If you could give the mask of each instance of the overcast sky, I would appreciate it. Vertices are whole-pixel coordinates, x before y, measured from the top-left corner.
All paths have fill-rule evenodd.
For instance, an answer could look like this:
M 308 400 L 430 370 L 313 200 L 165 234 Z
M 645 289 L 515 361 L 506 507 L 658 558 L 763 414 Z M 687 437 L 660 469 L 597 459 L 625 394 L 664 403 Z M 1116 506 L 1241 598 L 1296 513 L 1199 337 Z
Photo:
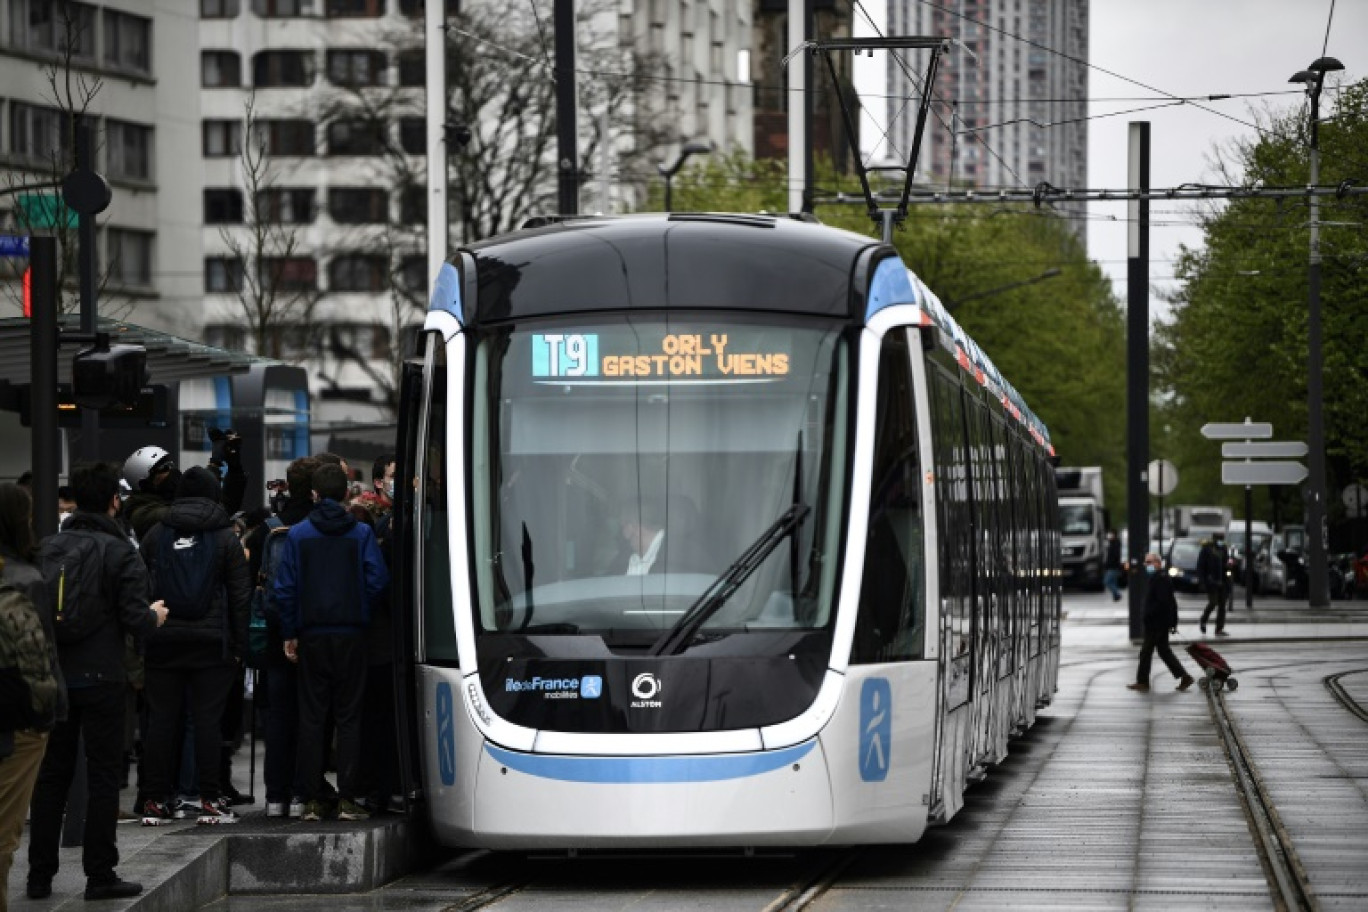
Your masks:
M 1294 89 L 1286 79 L 1320 56 L 1330 20 L 1327 54 L 1343 61 L 1347 78 L 1361 78 L 1368 70 L 1368 0 L 1336 0 L 1331 21 L 1331 0 L 1092 0 L 1088 84 L 1090 101 L 1088 183 L 1091 188 L 1124 188 L 1127 184 L 1127 128 L 1132 120 L 1151 122 L 1151 187 L 1216 181 L 1211 165 L 1214 150 L 1236 139 L 1254 137 L 1252 108 L 1285 110 L 1300 105 L 1302 96 L 1292 94 L 1202 103 L 1216 114 L 1186 104 L 1110 117 L 1098 116 L 1163 102 L 1164 93 L 1187 97 L 1223 94 L 1279 93 Z M 1169 223 L 1193 221 L 1194 204 L 1152 203 L 1151 278 L 1157 289 L 1172 288 L 1173 262 L 1180 244 L 1201 245 L 1198 229 Z M 1095 203 L 1090 205 L 1087 237 L 1090 256 L 1112 276 L 1118 295 L 1125 296 L 1127 238 L 1125 204 Z M 1322 96 L 1322 117 L 1330 111 L 1329 99 Z M 857 16 L 857 35 L 870 33 Z M 881 4 L 863 3 L 874 15 Z M 1105 101 L 1116 98 L 1155 100 Z

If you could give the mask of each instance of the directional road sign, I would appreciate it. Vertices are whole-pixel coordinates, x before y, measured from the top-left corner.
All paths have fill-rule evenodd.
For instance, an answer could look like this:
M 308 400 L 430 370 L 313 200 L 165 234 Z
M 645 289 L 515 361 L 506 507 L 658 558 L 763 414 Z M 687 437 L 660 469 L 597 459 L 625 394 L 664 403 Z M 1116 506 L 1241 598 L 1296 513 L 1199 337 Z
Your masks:
M 1273 431 L 1271 423 L 1265 422 L 1245 422 L 1241 423 L 1209 423 L 1204 425 L 1201 430 L 1202 436 L 1208 439 L 1221 440 L 1267 439 L 1272 437 Z
M 28 257 L 30 252 L 28 235 L 0 235 L 0 256 L 9 257 Z
M 1309 470 L 1299 462 L 1223 462 L 1221 476 L 1223 485 L 1284 485 L 1299 484 L 1309 476 Z
M 1222 444 L 1222 457 L 1226 459 L 1252 458 L 1275 459 L 1296 459 L 1306 456 L 1309 450 L 1308 446 L 1305 442 L 1295 441 L 1283 441 L 1281 442 L 1230 442 Z

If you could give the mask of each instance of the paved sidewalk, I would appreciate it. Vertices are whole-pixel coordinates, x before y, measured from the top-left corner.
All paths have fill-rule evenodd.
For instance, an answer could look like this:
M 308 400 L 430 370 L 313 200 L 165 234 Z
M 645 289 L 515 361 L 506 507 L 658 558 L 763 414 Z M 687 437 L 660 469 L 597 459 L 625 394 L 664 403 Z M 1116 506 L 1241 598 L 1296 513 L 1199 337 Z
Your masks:
M 1234 610 L 1228 612 L 1226 627 L 1229 637 L 1216 638 L 1210 625 L 1206 635 L 1201 634 L 1198 626 L 1206 600 L 1204 595 L 1178 593 L 1180 624 L 1175 641 L 1182 643 L 1197 639 L 1214 643 L 1283 639 L 1368 637 L 1368 600 L 1335 601 L 1330 608 L 1313 610 L 1304 602 L 1256 596 L 1253 610 L 1245 608 L 1244 591 L 1237 589 Z M 1132 645 L 1128 630 L 1128 592 L 1117 602 L 1105 592 L 1091 593 L 1066 590 L 1064 598 L 1065 619 L 1061 629 L 1063 646 L 1128 647 Z

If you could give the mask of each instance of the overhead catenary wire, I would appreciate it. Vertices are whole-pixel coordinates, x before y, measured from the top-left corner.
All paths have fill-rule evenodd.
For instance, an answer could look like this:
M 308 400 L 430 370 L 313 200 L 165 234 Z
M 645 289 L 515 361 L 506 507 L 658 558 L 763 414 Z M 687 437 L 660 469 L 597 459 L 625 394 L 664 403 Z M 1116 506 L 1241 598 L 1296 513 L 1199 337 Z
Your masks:
M 921 4 L 959 18 L 983 28 L 1024 43 L 1029 46 L 1145 89 L 1172 99 L 1177 97 L 1170 93 L 1156 87 L 1113 71 L 1084 59 L 1056 49 L 962 13 L 930 0 L 916 0 Z M 1251 128 L 1260 133 L 1265 132 L 1259 126 L 1228 114 L 1197 104 L 1193 105 L 1199 109 Z

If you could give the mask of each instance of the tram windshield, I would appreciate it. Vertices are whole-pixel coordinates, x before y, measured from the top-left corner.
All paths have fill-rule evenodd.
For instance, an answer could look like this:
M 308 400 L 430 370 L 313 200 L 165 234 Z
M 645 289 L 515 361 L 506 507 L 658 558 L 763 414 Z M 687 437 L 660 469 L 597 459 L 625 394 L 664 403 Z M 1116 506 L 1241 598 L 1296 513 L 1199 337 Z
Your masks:
M 471 466 L 478 635 L 524 635 L 547 657 L 571 658 L 657 652 L 741 655 L 782 651 L 793 635 L 827 628 L 839 562 L 848 408 L 848 346 L 836 324 L 746 321 L 729 316 L 626 316 L 491 330 L 480 337 L 475 352 Z

